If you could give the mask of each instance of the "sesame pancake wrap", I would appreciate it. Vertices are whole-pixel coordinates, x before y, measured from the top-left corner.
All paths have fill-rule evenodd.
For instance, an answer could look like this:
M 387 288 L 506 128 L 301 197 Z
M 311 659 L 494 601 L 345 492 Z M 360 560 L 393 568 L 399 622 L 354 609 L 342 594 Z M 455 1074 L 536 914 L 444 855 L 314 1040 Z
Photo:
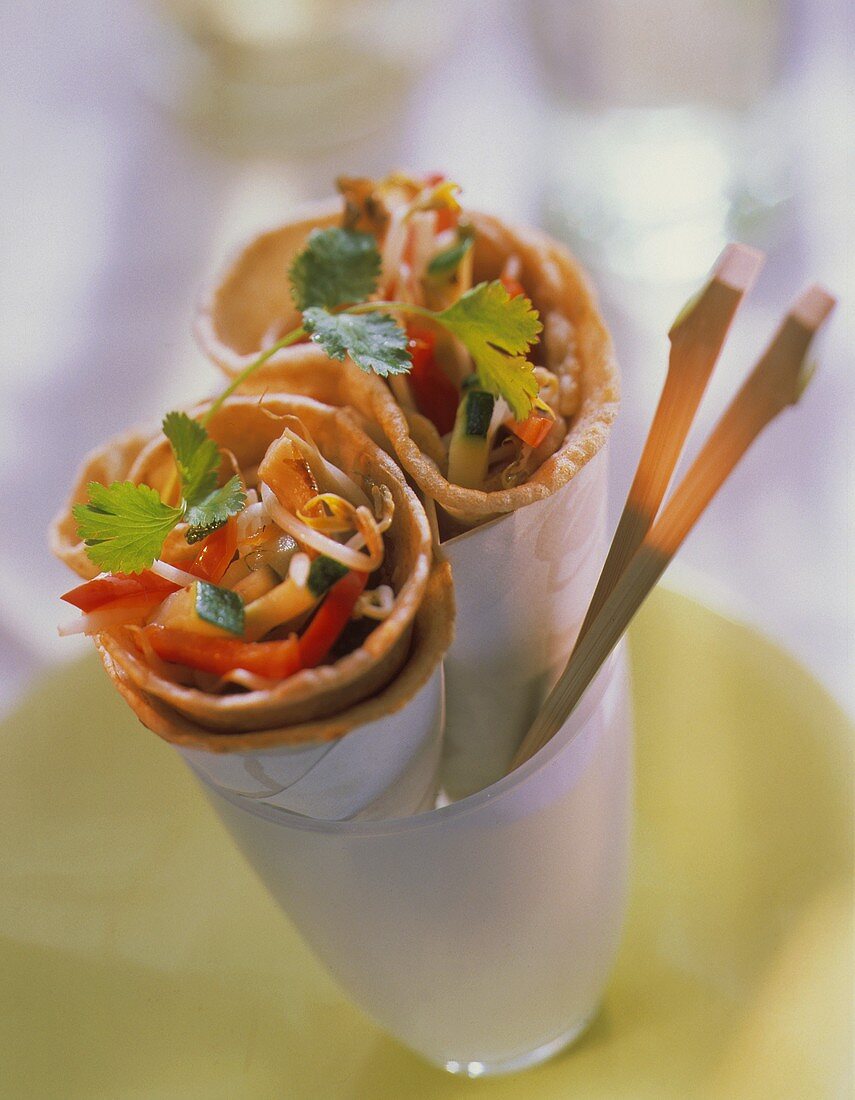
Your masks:
M 611 341 L 584 272 L 563 247 L 536 230 L 514 226 L 496 217 L 470 210 L 466 216 L 473 235 L 470 281 L 474 284 L 498 280 L 511 262 L 516 278 L 540 315 L 542 332 L 530 355 L 536 365 L 546 371 L 553 411 L 549 432 L 520 458 L 511 446 L 518 441 L 508 434 L 492 448 L 489 470 L 480 487 L 459 484 L 450 468 L 447 423 L 434 424 L 406 391 L 396 390 L 397 379 L 387 380 L 357 368 L 351 360 L 333 362 L 319 345 L 308 341 L 278 350 L 242 384 L 242 392 L 290 392 L 308 395 L 331 404 L 350 405 L 361 414 L 363 427 L 385 443 L 426 497 L 435 500 L 450 521 L 443 524 L 443 534 L 450 534 L 548 497 L 570 481 L 602 449 L 619 406 L 619 379 Z M 287 272 L 314 230 L 342 224 L 342 206 L 337 204 L 258 236 L 233 258 L 206 296 L 197 319 L 196 335 L 202 349 L 228 376 L 235 378 L 278 338 L 301 323 L 289 290 Z
M 399 688 L 387 693 L 389 707 L 400 708 L 429 680 L 452 636 L 453 606 L 448 568 L 432 565 L 430 532 L 423 509 L 394 462 L 357 427 L 349 413 L 303 397 L 278 395 L 228 398 L 208 421 L 206 430 L 221 454 L 220 480 L 237 477 L 247 496 L 242 510 L 201 542 L 187 543 L 180 524 L 166 539 L 159 568 L 169 580 L 143 570 L 138 579 L 173 589 L 144 617 L 101 631 L 95 614 L 91 628 L 107 670 L 144 722 L 166 739 L 214 753 L 236 753 L 255 748 L 323 743 L 341 736 L 359 720 L 358 706 L 401 676 Z M 79 538 L 72 508 L 85 500 L 92 483 L 130 482 L 151 487 L 168 501 L 174 479 L 174 455 L 164 433 L 133 431 L 88 456 L 68 504 L 52 525 L 53 550 L 84 579 L 99 572 Z M 221 557 L 214 584 L 204 584 L 205 549 Z M 419 646 L 411 646 L 415 617 L 424 603 L 432 629 L 421 628 Z M 224 619 L 210 613 L 209 599 L 221 600 Z M 240 630 L 227 619 L 238 604 Z

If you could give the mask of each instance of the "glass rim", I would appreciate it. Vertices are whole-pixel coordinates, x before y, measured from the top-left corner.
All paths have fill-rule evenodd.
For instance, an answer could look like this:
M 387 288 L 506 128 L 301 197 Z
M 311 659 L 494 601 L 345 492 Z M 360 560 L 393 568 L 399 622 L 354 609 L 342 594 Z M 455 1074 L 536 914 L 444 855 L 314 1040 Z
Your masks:
M 452 803 L 402 817 L 336 820 L 315 818 L 282 808 L 259 803 L 248 805 L 246 800 L 205 781 L 205 786 L 237 808 L 268 821 L 308 832 L 355 837 L 391 835 L 439 826 L 444 822 L 467 816 L 491 802 L 507 797 L 524 782 L 550 765 L 555 758 L 575 741 L 592 714 L 588 714 L 578 728 L 570 732 L 571 714 L 564 727 L 540 750 L 521 766 L 487 787 Z M 596 708 L 601 702 L 608 688 L 614 681 L 618 666 L 625 664 L 625 639 L 622 639 L 604 663 L 573 714 L 585 707 Z

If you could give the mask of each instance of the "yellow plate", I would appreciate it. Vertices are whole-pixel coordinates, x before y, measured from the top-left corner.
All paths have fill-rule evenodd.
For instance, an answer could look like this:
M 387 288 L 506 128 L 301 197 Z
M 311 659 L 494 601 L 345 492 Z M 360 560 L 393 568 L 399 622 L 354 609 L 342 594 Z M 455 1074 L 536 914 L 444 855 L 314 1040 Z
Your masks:
M 851 955 L 852 728 L 836 706 L 793 660 L 758 635 L 674 593 L 657 592 L 638 620 L 633 639 L 638 769 L 635 884 L 625 943 L 600 1017 L 579 1044 L 557 1060 L 526 1074 L 474 1084 L 445 1076 L 387 1038 L 340 995 L 242 862 L 177 756 L 138 725 L 114 693 L 94 657 L 48 676 L 0 729 L 0 1091 L 11 1098 L 320 1098 L 440 1098 L 470 1096 L 550 1098 L 821 1098 L 846 1095 Z

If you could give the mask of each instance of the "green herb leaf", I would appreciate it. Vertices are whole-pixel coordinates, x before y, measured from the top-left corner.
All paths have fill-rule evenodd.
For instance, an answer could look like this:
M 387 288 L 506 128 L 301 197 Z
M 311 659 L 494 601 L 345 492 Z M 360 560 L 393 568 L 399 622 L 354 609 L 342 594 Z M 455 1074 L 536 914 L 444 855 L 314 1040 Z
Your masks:
M 471 232 L 465 233 L 461 230 L 460 236 L 457 242 L 434 256 L 429 263 L 427 269 L 428 276 L 439 279 L 445 279 L 454 273 L 467 253 L 474 243 L 474 238 Z
M 86 543 L 88 557 L 104 571 L 136 573 L 148 568 L 159 555 L 166 537 L 182 517 L 183 509 L 170 507 L 163 503 L 154 488 L 129 482 L 113 482 L 109 487 L 93 482 L 88 485 L 89 503 L 76 505 L 72 512 L 78 523 L 78 536 Z
M 230 516 L 238 514 L 243 508 L 246 502 L 246 496 L 239 479 L 236 474 L 223 486 L 211 492 L 207 496 L 188 507 L 185 516 L 189 526 L 186 536 L 187 543 L 192 544 L 201 540 L 225 523 Z
M 331 309 L 363 301 L 374 292 L 380 275 L 381 259 L 375 238 L 370 234 L 348 229 L 334 227 L 312 231 L 304 250 L 296 256 L 289 270 L 294 302 L 301 312 L 310 307 L 321 307 Z
M 512 299 L 500 281 L 478 284 L 451 306 L 437 315 L 437 319 L 463 343 L 473 358 L 482 388 L 506 400 L 515 418 L 522 421 L 530 414 L 538 389 L 533 366 L 525 357 L 542 328 L 537 312 L 529 300 L 520 294 Z
M 170 412 L 164 418 L 162 428 L 171 445 L 181 480 L 183 498 L 190 506 L 209 495 L 216 487 L 217 473 L 220 463 L 219 449 L 200 423 L 182 412 Z
M 331 314 L 323 309 L 314 307 L 306 310 L 303 316 L 304 326 L 314 342 L 320 345 L 332 359 L 343 360 L 348 356 L 365 372 L 373 371 L 381 376 L 408 372 L 412 364 L 407 348 L 408 339 L 406 333 L 390 315 L 378 313 L 354 314 Z
M 235 635 L 242 636 L 244 632 L 245 618 L 245 608 L 244 601 L 238 593 L 200 580 L 196 582 L 195 606 L 196 614 L 202 619 Z

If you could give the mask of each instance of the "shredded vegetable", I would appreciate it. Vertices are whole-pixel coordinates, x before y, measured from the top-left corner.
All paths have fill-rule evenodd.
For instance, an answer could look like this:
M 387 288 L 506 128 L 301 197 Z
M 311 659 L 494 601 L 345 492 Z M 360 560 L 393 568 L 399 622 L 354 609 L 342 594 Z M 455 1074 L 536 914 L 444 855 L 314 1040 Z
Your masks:
M 300 587 L 306 587 L 311 566 L 311 562 L 307 554 L 301 552 L 294 555 L 291 560 L 288 574 L 288 578 Z
M 307 463 L 318 485 L 322 492 L 334 492 L 343 497 L 355 506 L 367 503 L 366 495 L 351 478 L 322 455 L 306 425 L 297 417 L 289 414 L 279 417 L 283 424 L 282 432 L 300 452 Z
M 283 507 L 270 487 L 264 482 L 259 482 L 262 498 L 269 513 L 281 528 L 303 544 L 355 571 L 370 573 L 379 567 L 383 559 L 381 538 L 379 554 L 362 554 L 350 546 L 346 546 L 319 532 L 297 518 Z
M 384 534 L 390 527 L 394 517 L 395 506 L 391 491 L 386 485 L 378 484 L 373 484 L 371 488 L 372 499 L 374 507 L 374 513 L 379 531 Z
M 296 514 L 299 519 L 316 530 L 331 536 L 340 535 L 357 529 L 356 509 L 350 502 L 335 494 L 325 492 L 307 502 Z

